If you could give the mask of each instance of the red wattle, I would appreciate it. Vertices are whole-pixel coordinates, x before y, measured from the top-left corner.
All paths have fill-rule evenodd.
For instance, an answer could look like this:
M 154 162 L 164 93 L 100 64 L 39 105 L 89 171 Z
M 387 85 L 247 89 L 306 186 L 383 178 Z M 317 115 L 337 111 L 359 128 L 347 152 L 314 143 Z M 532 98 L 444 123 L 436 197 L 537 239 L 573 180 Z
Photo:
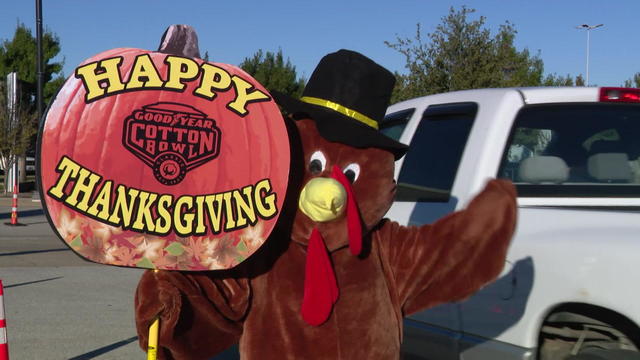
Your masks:
M 340 169 L 334 165 L 332 172 L 332 177 L 340 183 L 344 188 L 347 194 L 347 223 L 350 252 L 354 255 L 359 255 L 362 250 L 362 225 L 360 215 L 356 203 L 351 183 Z
M 339 292 L 335 275 L 327 250 L 321 235 L 318 230 L 314 228 L 308 243 L 305 272 L 304 292 L 301 311 L 304 321 L 313 326 L 318 326 L 325 322 L 331 313 L 332 309 L 338 298 Z

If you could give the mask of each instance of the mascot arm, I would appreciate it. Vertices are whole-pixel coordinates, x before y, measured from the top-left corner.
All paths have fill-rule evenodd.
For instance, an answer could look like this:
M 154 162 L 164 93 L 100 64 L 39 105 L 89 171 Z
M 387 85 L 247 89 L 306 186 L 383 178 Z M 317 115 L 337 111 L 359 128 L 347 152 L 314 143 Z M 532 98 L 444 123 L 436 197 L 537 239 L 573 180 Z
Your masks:
M 395 286 L 396 294 L 404 316 L 442 303 L 461 300 L 471 295 L 499 275 L 505 263 L 507 249 L 515 228 L 517 214 L 516 193 L 513 184 L 504 180 L 492 180 L 470 203 L 467 208 L 444 217 L 433 224 L 419 227 L 404 227 L 392 222 L 385 223 L 380 232 L 382 248 L 388 256 L 385 261 L 390 268 L 391 280 Z
M 156 316 L 160 316 L 160 327 L 158 345 L 158 358 L 163 359 L 207 359 L 229 347 L 238 341 L 242 330 L 242 321 L 248 309 L 248 300 L 250 296 L 250 287 L 248 279 L 235 279 L 231 277 L 217 277 L 207 273 L 186 273 L 170 271 L 146 271 L 139 282 L 135 298 L 135 308 L 136 326 L 141 347 L 146 350 L 147 346 L 149 326 Z

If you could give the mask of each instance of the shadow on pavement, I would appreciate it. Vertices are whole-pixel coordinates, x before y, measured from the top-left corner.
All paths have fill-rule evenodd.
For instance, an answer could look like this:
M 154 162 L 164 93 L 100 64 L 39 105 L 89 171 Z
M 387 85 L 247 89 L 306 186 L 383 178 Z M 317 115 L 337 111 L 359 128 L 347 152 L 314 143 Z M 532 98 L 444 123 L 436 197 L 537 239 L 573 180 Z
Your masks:
M 79 355 L 68 360 L 86 360 L 93 359 L 96 357 L 104 354 L 120 347 L 125 346 L 135 341 L 139 338 L 135 336 L 130 338 L 129 338 L 97 349 L 84 354 Z
M 32 209 L 34 210 L 30 210 L 18 211 L 18 219 L 22 217 L 39 216 L 44 214 L 44 213 L 43 209 Z M 4 213 L 0 213 L 0 219 L 9 219 L 11 216 L 11 212 L 8 212 Z
M 62 276 L 58 276 L 58 277 L 49 278 L 40 280 L 26 282 L 9 285 L 4 286 L 4 288 L 10 288 L 28 285 L 38 283 L 50 281 L 59 279 L 63 278 Z
M 67 248 L 61 248 L 57 249 L 37 250 L 23 251 L 8 253 L 0 253 L 0 257 L 3 256 L 7 256 L 26 255 L 40 253 L 60 252 L 65 251 L 71 251 L 71 249 Z

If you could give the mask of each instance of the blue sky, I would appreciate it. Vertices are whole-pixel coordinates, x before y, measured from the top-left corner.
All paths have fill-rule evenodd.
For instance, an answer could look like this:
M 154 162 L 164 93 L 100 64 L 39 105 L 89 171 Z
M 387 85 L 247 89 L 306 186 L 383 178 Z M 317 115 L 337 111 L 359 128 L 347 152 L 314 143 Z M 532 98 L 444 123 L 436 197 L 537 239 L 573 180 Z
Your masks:
M 417 22 L 421 24 L 424 33 L 432 32 L 451 7 L 459 8 L 464 5 L 477 10 L 476 15 L 486 17 L 488 27 L 495 33 L 499 25 L 508 20 L 517 27 L 516 46 L 520 49 L 527 48 L 533 53 L 539 53 L 545 64 L 545 72 L 573 76 L 586 73 L 586 32 L 575 29 L 576 25 L 604 23 L 604 27 L 591 32 L 590 84 L 618 86 L 640 70 L 640 43 L 637 39 L 637 19 L 640 12 L 640 0 L 601 1 L 582 0 L 486 0 L 449 1 L 429 0 L 362 1 L 336 0 L 314 1 L 292 0 L 259 1 L 129 0 L 94 1 L 90 0 L 43 0 L 44 26 L 59 36 L 65 61 L 64 73 L 68 76 L 80 62 L 102 51 L 119 47 L 131 47 L 155 50 L 166 27 L 172 24 L 189 24 L 198 31 L 201 53 L 208 51 L 211 60 L 236 65 L 259 49 L 274 51 L 281 49 L 295 66 L 299 74 L 308 77 L 322 56 L 342 48 L 359 51 L 392 71 L 404 72 L 404 57 L 384 44 L 384 40 L 393 41 L 397 37 L 414 37 Z M 18 20 L 35 30 L 35 1 L 21 0 L 4 0 L 0 12 L 0 39 L 11 39 Z

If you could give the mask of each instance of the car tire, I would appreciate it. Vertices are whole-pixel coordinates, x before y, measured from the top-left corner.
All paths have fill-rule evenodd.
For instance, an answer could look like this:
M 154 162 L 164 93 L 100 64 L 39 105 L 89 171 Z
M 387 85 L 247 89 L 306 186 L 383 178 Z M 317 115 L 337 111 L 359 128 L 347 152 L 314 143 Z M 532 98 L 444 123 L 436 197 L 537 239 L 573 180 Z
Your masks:
M 628 350 L 612 349 L 586 348 L 578 354 L 571 356 L 567 357 L 566 360 L 640 360 L 640 353 L 635 351 Z

